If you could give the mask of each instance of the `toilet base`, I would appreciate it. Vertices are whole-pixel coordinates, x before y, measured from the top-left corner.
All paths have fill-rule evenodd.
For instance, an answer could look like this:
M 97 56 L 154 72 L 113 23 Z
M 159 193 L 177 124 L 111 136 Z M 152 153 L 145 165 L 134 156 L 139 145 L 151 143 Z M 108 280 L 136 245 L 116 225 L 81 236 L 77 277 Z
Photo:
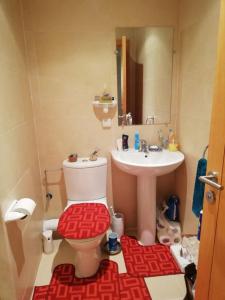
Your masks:
M 100 263 L 102 254 L 101 251 L 100 244 L 105 234 L 101 235 L 96 238 L 88 240 L 78 240 L 66 239 L 67 241 L 71 246 L 74 250 L 75 254 L 75 276 L 79 278 L 84 278 L 93 276 L 98 270 Z
M 76 254 L 75 272 L 75 276 L 78 278 L 84 278 L 93 276 L 98 270 L 100 264 L 101 258 L 101 250 L 99 245 L 97 248 L 89 249 L 87 251 L 81 250 L 83 251 L 77 251 Z

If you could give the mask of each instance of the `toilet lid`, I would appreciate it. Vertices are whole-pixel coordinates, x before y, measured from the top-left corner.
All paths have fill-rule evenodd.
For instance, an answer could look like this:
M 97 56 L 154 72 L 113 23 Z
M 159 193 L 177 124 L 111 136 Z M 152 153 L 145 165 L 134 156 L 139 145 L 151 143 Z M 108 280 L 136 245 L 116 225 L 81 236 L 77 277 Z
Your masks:
M 72 239 L 84 239 L 93 238 L 106 232 L 109 226 L 110 222 L 110 218 L 108 210 L 105 205 L 96 203 L 82 203 L 80 204 L 74 204 L 68 207 L 61 216 L 59 220 L 57 231 L 65 238 Z

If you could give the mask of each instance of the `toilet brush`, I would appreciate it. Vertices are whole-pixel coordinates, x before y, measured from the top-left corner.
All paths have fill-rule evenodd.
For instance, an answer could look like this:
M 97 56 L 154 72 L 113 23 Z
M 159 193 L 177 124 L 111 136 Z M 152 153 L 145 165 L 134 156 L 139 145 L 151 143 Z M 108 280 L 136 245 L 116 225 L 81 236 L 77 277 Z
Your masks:
M 115 217 L 116 215 L 116 213 L 115 213 L 112 205 L 111 204 L 110 208 L 112 216 Z

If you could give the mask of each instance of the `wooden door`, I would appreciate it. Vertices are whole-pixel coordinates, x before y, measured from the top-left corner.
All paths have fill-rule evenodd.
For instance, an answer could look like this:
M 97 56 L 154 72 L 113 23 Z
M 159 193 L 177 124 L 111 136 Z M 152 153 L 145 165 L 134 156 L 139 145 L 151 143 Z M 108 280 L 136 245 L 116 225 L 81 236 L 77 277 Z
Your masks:
M 198 271 L 196 291 L 196 300 L 225 300 L 225 190 L 218 191 L 206 185 L 206 192 L 212 189 L 215 193 L 215 201 L 210 204 L 205 197 L 203 212 L 203 219 L 200 246 L 200 251 Z M 219 36 L 218 53 L 217 66 L 214 97 L 211 124 L 211 129 L 209 145 L 208 170 L 217 171 L 219 172 L 219 183 L 225 186 L 225 0 L 221 0 L 221 10 Z
M 125 115 L 127 112 L 127 53 L 128 49 L 127 40 L 126 36 L 122 36 L 122 51 L 121 56 L 122 54 L 121 61 L 121 97 L 122 111 Z

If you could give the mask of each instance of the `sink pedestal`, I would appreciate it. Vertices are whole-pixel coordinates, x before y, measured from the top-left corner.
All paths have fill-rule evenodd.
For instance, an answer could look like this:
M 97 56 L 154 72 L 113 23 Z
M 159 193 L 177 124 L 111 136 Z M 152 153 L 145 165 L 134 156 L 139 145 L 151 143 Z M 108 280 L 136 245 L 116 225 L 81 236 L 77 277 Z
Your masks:
M 151 245 L 155 243 L 156 225 L 156 176 L 139 175 L 137 178 L 137 223 L 138 239 L 142 245 Z
M 137 176 L 137 224 L 138 240 L 144 245 L 150 245 L 155 243 L 156 227 L 156 180 L 158 176 L 167 174 L 175 170 L 184 160 L 184 156 L 180 151 L 172 152 L 164 149 L 159 152 L 151 152 L 147 155 L 143 152 L 132 149 L 125 151 L 112 150 L 112 156 L 115 163 L 122 171 Z

